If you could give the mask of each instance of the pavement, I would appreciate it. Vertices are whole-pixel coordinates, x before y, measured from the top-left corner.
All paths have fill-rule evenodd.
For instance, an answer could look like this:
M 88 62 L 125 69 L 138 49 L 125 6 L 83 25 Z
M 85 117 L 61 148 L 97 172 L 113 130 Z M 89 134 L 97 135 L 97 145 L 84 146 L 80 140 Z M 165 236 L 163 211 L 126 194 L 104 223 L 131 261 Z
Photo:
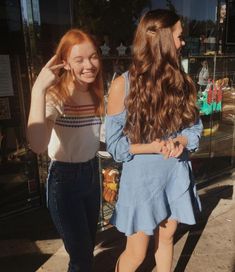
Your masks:
M 199 193 L 202 203 L 203 211 L 198 217 L 198 224 L 194 226 L 189 226 L 180 224 L 175 237 L 175 248 L 173 264 L 173 272 L 235 272 L 235 190 L 235 171 L 233 174 L 224 176 L 199 186 Z M 2 220 L 0 222 L 0 272 L 63 272 L 67 270 L 68 257 L 64 249 L 62 242 L 55 229 L 46 208 L 41 208 L 36 210 Z M 95 267 L 94 272 L 113 272 L 116 260 L 125 247 L 125 236 L 117 231 L 114 227 L 109 226 L 104 230 L 98 232 L 95 250 Z M 151 240 L 146 260 L 138 270 L 138 272 L 152 272 L 156 271 L 153 256 L 153 241 Z

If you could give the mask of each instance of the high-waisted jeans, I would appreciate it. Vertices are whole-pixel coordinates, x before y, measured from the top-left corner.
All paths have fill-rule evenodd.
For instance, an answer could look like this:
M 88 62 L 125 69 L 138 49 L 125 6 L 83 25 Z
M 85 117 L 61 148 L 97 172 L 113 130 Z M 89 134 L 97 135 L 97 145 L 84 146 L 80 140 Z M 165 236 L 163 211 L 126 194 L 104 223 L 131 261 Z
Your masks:
M 100 202 L 100 190 L 98 168 L 98 160 L 95 158 L 87 162 L 81 163 L 70 163 L 55 161 L 51 162 L 47 184 L 47 194 L 48 206 L 54 223 L 64 243 L 65 248 L 69 255 L 70 259 L 68 271 L 71 272 L 88 272 L 92 271 L 93 261 L 93 252 L 95 244 L 95 239 L 99 214 Z

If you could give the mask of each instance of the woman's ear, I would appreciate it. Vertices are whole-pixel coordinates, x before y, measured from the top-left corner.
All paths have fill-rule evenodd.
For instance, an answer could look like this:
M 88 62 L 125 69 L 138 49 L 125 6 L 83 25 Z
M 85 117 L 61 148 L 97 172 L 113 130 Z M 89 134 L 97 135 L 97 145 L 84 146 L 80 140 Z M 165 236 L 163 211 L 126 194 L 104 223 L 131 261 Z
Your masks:
M 70 66 L 68 62 L 64 61 L 64 65 L 65 63 L 64 69 L 68 71 L 69 70 L 71 70 Z

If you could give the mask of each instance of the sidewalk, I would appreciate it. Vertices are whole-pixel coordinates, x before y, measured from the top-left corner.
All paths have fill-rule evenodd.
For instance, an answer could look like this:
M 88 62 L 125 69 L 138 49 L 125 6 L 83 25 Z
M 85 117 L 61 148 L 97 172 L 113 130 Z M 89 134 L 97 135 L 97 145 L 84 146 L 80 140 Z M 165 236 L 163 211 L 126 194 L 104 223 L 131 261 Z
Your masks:
M 235 235 L 234 231 L 235 213 L 235 173 L 231 176 L 227 176 L 218 179 L 204 188 L 199 190 L 203 208 L 203 211 L 196 226 L 191 227 L 184 225 L 180 225 L 177 232 L 175 242 L 174 267 L 174 272 L 235 272 Z M 35 212 L 34 218 L 31 218 L 34 224 L 24 221 L 24 225 L 19 229 L 17 225 L 13 226 L 8 225 L 8 229 L 3 230 L 4 225 L 0 222 L 0 272 L 62 272 L 66 271 L 68 258 L 61 241 L 56 233 L 48 215 L 42 210 L 41 213 Z M 125 237 L 114 228 L 110 228 L 97 234 L 97 244 L 95 250 L 95 272 L 113 272 L 116 260 L 123 249 L 125 245 Z M 153 242 L 151 241 L 147 258 L 141 268 L 137 272 L 155 272 L 155 266 L 153 258 Z M 18 239 L 12 239 L 12 235 L 7 234 L 13 231 L 18 234 L 13 235 Z M 27 218 L 28 215 L 24 215 L 22 219 Z M 13 219 L 11 224 L 16 224 Z
M 199 222 L 197 226 L 190 227 L 182 225 L 180 226 L 176 236 L 174 262 L 174 272 L 228 272 L 235 272 L 235 241 L 234 237 L 235 207 L 235 195 L 234 191 L 235 179 L 235 175 L 229 177 L 221 178 L 214 183 L 199 191 L 203 207 L 203 212 L 200 217 Z M 109 272 L 114 271 L 115 261 L 124 247 L 125 243 L 125 237 L 113 228 L 98 234 L 98 239 L 95 251 L 95 272 Z M 65 250 L 62 246 L 50 259 L 37 270 L 39 272 L 58 272 L 66 271 L 66 267 L 68 260 Z M 154 266 L 154 262 L 151 257 L 153 245 L 150 244 L 149 256 L 146 261 L 139 270 L 144 272 L 155 271 Z

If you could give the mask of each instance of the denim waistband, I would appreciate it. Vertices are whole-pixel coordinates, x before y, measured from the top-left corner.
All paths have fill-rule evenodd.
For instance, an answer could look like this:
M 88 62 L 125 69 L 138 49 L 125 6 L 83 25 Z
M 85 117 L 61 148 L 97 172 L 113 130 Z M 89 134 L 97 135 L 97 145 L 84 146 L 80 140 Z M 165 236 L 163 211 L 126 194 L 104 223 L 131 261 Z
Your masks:
M 57 167 L 58 165 L 58 167 L 66 169 L 66 168 L 69 169 L 78 169 L 88 166 L 94 166 L 97 162 L 98 164 L 98 159 L 99 158 L 95 157 L 94 158 L 85 162 L 69 162 L 55 161 L 51 161 L 50 163 L 50 167 L 48 168 L 54 167 L 52 166 Z
M 92 185 L 99 184 L 99 168 L 98 159 L 99 158 L 95 157 L 89 161 L 76 163 L 69 162 L 55 161 L 51 161 L 50 164 L 48 171 L 47 183 L 46 184 L 46 195 L 47 207 L 48 205 L 48 201 L 49 181 L 52 174 L 55 170 L 59 169 L 68 173 L 71 172 L 80 174 L 78 173 L 81 171 L 88 171 L 92 173 L 91 179 L 92 177 L 91 183 Z

